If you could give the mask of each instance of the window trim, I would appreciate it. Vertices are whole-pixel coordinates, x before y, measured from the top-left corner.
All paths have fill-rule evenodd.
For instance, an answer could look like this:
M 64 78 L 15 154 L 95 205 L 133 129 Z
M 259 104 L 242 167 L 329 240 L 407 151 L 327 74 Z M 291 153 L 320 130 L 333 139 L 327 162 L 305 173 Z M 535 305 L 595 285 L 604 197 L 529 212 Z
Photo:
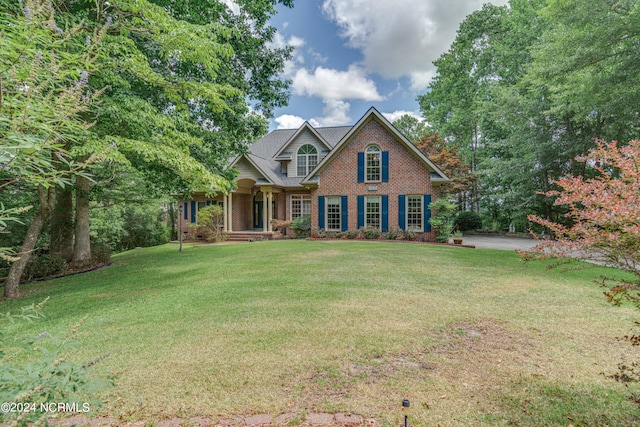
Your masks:
M 330 231 L 342 231 L 342 196 L 325 196 L 325 210 L 324 214 L 325 218 L 325 230 Z M 332 214 L 337 215 L 338 223 L 337 228 L 330 228 L 329 214 L 330 214 L 329 210 L 330 202 L 334 201 L 333 205 L 337 205 L 337 213 Z
M 419 195 L 414 194 L 412 195 L 405 195 L 405 227 L 407 231 L 418 232 L 424 231 L 424 195 Z M 413 215 L 418 215 L 417 218 L 419 218 L 419 226 L 411 225 L 409 220 L 410 216 L 410 199 L 417 199 L 419 202 L 419 212 Z
M 382 149 L 376 144 L 372 144 L 367 146 L 364 152 L 364 166 L 365 170 L 364 177 L 364 183 L 373 183 L 382 182 L 382 164 L 383 162 L 382 158 L 383 154 Z M 377 165 L 371 165 L 370 167 L 370 162 L 373 163 L 374 159 L 370 159 L 370 154 L 375 155 L 377 154 Z M 377 176 L 377 179 L 373 179 L 371 178 Z
M 306 176 L 317 166 L 318 162 L 318 149 L 314 145 L 310 144 L 304 144 L 297 150 L 296 157 L 296 174 L 298 177 L 302 177 Z M 304 167 L 305 173 L 301 174 L 300 163 L 300 159 L 304 159 Z M 313 151 L 302 152 L 303 149 L 310 150 L 306 147 L 310 147 Z M 313 167 L 311 161 L 313 158 Z
M 289 220 L 293 221 L 296 218 L 302 216 L 310 216 L 312 207 L 312 198 L 310 194 L 298 193 L 300 194 L 291 194 L 289 201 Z M 300 214 L 294 217 L 294 209 L 293 207 L 295 199 L 300 201 Z M 304 209 L 305 201 L 309 202 L 308 203 L 308 213 L 305 213 Z
M 382 221 L 383 223 L 382 214 L 383 209 L 382 204 L 383 203 L 382 196 L 378 195 L 374 196 L 364 196 L 364 228 L 373 227 L 382 230 Z M 369 204 L 369 200 L 374 200 L 372 199 L 377 199 L 378 204 L 377 219 L 378 225 L 377 227 L 370 225 L 369 220 L 369 210 L 368 208 Z

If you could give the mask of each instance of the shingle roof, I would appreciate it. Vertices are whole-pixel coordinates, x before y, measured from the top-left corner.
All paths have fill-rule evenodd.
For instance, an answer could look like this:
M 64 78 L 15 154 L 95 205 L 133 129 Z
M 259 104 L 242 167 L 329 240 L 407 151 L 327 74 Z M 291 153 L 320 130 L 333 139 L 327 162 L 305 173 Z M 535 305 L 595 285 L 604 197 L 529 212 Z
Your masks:
M 283 176 L 281 172 L 281 164 L 279 160 L 291 159 L 293 154 L 289 152 L 280 153 L 277 157 L 274 157 L 290 140 L 292 136 L 296 133 L 298 129 L 274 130 L 249 146 L 249 153 L 245 156 L 259 168 L 264 173 L 271 184 L 286 187 L 292 187 L 299 186 L 304 177 L 291 177 Z M 351 126 L 342 126 L 338 127 L 315 128 L 316 132 L 333 148 L 351 129 Z M 324 156 L 329 152 L 323 152 Z
M 319 179 L 318 173 L 323 166 L 330 161 L 331 156 L 345 144 L 345 138 L 349 138 L 370 116 L 374 116 L 393 133 L 397 135 L 399 141 L 429 166 L 432 171 L 431 176 L 433 182 L 444 182 L 449 181 L 448 177 L 407 139 L 381 114 L 376 109 L 372 107 L 354 126 L 325 127 L 313 128 L 307 121 L 298 129 L 275 130 L 254 143 L 249 148 L 249 153 L 245 156 L 264 176 L 265 180 L 259 180 L 258 184 L 270 184 L 285 187 L 300 187 L 303 183 L 317 183 Z M 305 127 L 324 140 L 323 142 L 330 147 L 331 151 L 324 150 L 320 153 L 318 166 L 306 181 L 304 177 L 290 177 L 282 175 L 282 166 L 280 161 L 293 160 L 293 153 L 284 151 L 288 143 Z M 241 157 L 237 157 L 232 163 L 233 166 Z

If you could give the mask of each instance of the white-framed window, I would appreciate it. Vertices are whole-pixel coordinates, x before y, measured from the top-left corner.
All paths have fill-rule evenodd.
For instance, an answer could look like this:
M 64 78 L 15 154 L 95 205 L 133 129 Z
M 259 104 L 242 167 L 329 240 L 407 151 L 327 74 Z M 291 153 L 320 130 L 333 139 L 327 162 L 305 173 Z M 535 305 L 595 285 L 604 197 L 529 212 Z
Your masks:
M 366 196 L 365 199 L 365 227 L 370 227 L 380 229 L 381 227 L 381 196 Z
M 292 221 L 298 217 L 308 215 L 306 216 L 311 216 L 311 195 L 307 194 L 291 194 L 291 203 L 290 207 L 291 219 Z
M 326 197 L 326 230 L 337 231 L 341 231 L 341 197 Z
M 381 159 L 382 155 L 381 149 L 375 145 L 371 145 L 366 148 L 365 153 L 366 169 L 365 182 L 381 182 L 381 173 L 382 163 Z
M 309 144 L 305 144 L 298 149 L 297 156 L 297 176 L 307 176 L 310 171 L 314 169 L 318 162 L 318 154 L 317 150 L 313 145 Z
M 423 231 L 423 196 L 417 195 L 408 195 L 406 199 L 406 224 L 407 230 L 420 232 Z

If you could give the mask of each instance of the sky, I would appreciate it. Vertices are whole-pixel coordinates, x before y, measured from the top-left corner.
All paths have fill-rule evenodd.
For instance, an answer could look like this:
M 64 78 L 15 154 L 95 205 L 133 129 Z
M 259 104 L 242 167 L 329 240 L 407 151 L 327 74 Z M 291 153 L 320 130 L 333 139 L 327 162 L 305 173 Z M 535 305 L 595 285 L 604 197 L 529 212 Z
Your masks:
M 296 0 L 292 9 L 279 6 L 278 13 L 270 22 L 277 30 L 274 46 L 292 45 L 295 49 L 292 60 L 286 64 L 284 76 L 292 81 L 289 106 L 276 109 L 269 129 L 298 128 L 305 120 L 314 126 L 330 126 L 353 125 L 372 105 L 392 121 L 407 113 L 420 118 L 417 96 L 424 93 L 436 72 L 432 62 L 448 50 L 455 37 L 457 29 L 466 16 L 490 2 L 496 5 L 506 5 L 506 0 Z

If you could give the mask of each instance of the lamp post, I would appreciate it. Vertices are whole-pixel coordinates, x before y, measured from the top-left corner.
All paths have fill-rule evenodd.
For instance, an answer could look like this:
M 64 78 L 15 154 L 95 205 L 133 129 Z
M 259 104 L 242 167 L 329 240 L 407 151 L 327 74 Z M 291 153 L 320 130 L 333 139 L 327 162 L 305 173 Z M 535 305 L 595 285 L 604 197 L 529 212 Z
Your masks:
M 182 242 L 183 236 L 182 231 L 183 203 L 179 202 L 179 214 L 178 218 L 179 230 L 179 252 L 182 252 L 183 248 L 182 246 Z
M 407 427 L 409 426 L 408 422 L 408 418 L 410 407 L 410 401 L 407 399 L 403 399 L 402 403 L 402 407 L 404 415 L 404 426 Z

